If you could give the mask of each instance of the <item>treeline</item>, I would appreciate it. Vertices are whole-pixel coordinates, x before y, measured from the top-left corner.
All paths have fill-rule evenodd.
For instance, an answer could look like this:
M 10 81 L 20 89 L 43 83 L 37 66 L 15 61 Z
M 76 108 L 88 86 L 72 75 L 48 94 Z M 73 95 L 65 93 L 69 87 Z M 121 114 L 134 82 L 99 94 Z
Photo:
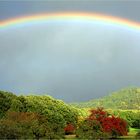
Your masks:
M 0 134 L 1 138 L 39 138 L 37 137 L 54 139 L 57 138 L 62 138 L 65 134 L 64 129 L 67 124 L 71 124 L 74 126 L 77 124 L 79 113 L 78 109 L 75 108 L 66 104 L 62 101 L 61 100 L 57 100 L 49 96 L 45 95 L 37 96 L 33 95 L 27 96 L 17 96 L 12 93 L 0 91 Z
M 127 121 L 129 127 L 133 128 L 137 128 L 140 129 L 140 110 L 127 110 L 113 109 L 103 109 L 106 111 L 111 115 L 118 116 L 123 119 Z M 90 113 L 90 111 L 91 109 L 95 109 L 97 108 L 81 108 L 80 111 L 83 117 L 87 117 Z
M 140 111 L 130 111 L 109 109 L 104 110 L 103 108 L 83 108 L 79 109 L 67 104 L 60 100 L 54 99 L 53 97 L 46 95 L 36 95 L 22 96 L 24 95 L 17 96 L 12 93 L 8 92 L 0 91 L 0 139 L 56 139 L 60 139 L 65 138 L 65 134 L 75 134 L 78 138 L 85 139 L 85 138 L 90 139 L 97 138 L 95 139 L 104 138 L 112 138 L 127 135 L 128 131 L 128 127 L 140 128 Z
M 76 106 L 74 107 L 85 108 L 102 107 L 101 106 L 105 108 L 106 109 L 120 109 L 125 110 L 129 109 L 134 110 L 140 110 L 140 88 L 125 88 L 127 89 L 123 89 L 119 91 L 114 92 L 109 95 L 99 99 L 96 99 L 85 102 L 77 103 L 73 103 L 70 105 Z

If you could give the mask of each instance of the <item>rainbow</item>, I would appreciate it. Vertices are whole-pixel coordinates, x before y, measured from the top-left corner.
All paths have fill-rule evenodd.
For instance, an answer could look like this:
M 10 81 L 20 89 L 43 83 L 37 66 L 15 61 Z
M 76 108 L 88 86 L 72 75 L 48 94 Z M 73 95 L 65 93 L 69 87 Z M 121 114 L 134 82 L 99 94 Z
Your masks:
M 9 19 L 4 20 L 0 21 L 0 29 L 6 28 L 8 27 L 12 27 L 18 25 L 26 24 L 31 23 L 36 23 L 46 21 L 53 21 L 65 20 L 63 21 L 72 20 L 89 21 L 93 22 L 95 21 L 108 24 L 117 25 L 129 28 L 131 29 L 140 30 L 140 23 L 126 19 L 121 18 L 117 17 L 110 16 L 102 14 L 92 13 L 73 12 L 69 12 L 63 13 L 65 12 L 62 12 L 58 13 L 49 13 L 33 15 L 26 16 L 20 17 Z

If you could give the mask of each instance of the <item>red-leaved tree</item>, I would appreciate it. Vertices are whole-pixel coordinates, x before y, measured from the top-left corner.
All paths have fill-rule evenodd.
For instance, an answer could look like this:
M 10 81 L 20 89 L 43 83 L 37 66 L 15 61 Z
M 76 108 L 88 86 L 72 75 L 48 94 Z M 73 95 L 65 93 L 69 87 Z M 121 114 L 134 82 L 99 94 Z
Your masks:
M 92 121 L 98 121 L 96 122 L 100 123 L 101 127 L 101 131 L 102 131 L 111 135 L 112 137 L 121 136 L 127 135 L 127 122 L 121 118 L 120 117 L 116 117 L 112 115 L 109 115 L 105 110 L 104 112 L 103 108 L 96 108 L 98 109 L 94 109 L 90 111 L 91 113 L 87 119 L 89 122 Z

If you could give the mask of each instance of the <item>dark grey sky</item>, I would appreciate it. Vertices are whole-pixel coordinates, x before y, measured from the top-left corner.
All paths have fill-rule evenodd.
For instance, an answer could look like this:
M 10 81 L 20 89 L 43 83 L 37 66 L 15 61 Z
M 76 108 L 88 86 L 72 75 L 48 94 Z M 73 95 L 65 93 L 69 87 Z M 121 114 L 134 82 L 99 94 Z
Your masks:
M 118 16 L 134 20 L 139 21 L 140 21 L 140 13 L 139 15 L 140 9 L 140 1 L 138 0 L 33 0 L 35 1 L 29 0 L 6 0 L 2 1 L 2 0 L 0 2 L 0 17 L 1 19 L 6 18 L 11 18 L 17 16 L 32 14 L 39 13 L 47 12 L 70 11 L 78 11 L 97 12 L 111 15 L 116 16 Z
M 140 55 L 140 30 L 129 30 L 131 29 L 113 25 L 106 25 L 102 23 L 98 24 L 96 23 L 82 22 L 76 23 L 72 21 L 66 22 L 59 22 L 26 26 L 27 27 L 9 28 L 4 30 L 0 30 L 0 89 L 14 92 L 18 94 L 22 93 L 27 94 L 33 93 L 40 94 L 48 93 L 54 97 L 68 101 L 83 101 L 104 96 L 115 90 L 130 86 L 140 86 L 140 69 L 139 65 Z M 140 1 L 91 1 L 56 1 L 50 0 L 52 1 L 0 1 L 0 20 L 28 15 L 41 13 L 73 11 L 78 12 L 78 11 L 85 12 L 92 12 L 110 15 L 128 19 L 140 22 Z

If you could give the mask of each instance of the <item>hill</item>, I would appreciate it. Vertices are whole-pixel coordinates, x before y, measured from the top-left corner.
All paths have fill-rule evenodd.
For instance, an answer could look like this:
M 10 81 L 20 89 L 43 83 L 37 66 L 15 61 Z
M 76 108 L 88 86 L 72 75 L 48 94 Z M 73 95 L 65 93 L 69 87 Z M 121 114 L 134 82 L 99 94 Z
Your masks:
M 72 103 L 70 104 L 76 107 L 83 108 L 88 108 L 101 107 L 101 106 L 107 109 L 136 109 L 140 109 L 140 88 L 124 88 L 126 89 L 122 89 L 118 91 L 114 92 L 109 95 L 98 99 L 94 99 L 86 102 L 74 103 Z

